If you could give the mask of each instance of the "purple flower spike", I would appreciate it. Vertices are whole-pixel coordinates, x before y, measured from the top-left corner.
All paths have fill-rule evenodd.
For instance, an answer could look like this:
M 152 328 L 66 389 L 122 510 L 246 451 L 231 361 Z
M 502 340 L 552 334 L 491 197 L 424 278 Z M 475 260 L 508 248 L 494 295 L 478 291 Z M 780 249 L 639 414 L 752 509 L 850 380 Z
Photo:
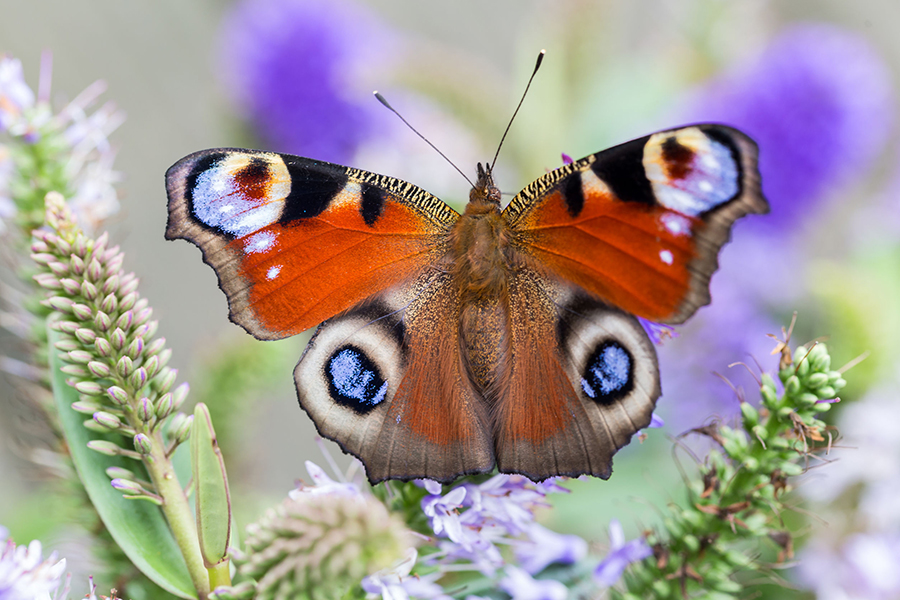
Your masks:
M 533 575 L 539 573 L 551 564 L 572 564 L 583 558 L 587 552 L 587 542 L 583 539 L 576 535 L 566 535 L 557 533 L 537 523 L 532 523 L 528 528 L 526 532 L 528 539 L 515 545 L 515 554 L 522 567 L 529 573 Z
M 640 561 L 652 555 L 652 550 L 643 538 L 639 538 L 626 543 L 622 526 L 618 520 L 614 519 L 610 522 L 609 530 L 610 546 L 610 553 L 594 570 L 594 580 L 600 585 L 609 587 L 616 583 L 630 564 Z
M 377 55 L 386 44 L 385 32 L 378 22 L 360 6 L 344 0 L 245 0 L 238 3 L 226 19 L 221 38 L 225 82 L 243 113 L 253 121 L 265 143 L 277 150 L 340 163 L 350 162 L 360 142 L 370 135 L 375 111 L 385 111 L 371 99 L 369 93 L 351 85 L 364 72 L 386 61 Z
M 787 28 L 755 59 L 713 82 L 698 94 L 692 107 L 683 117 L 691 121 L 716 121 L 737 127 L 751 136 L 760 146 L 759 164 L 764 192 L 770 200 L 772 215 L 758 221 L 757 227 L 791 227 L 808 209 L 810 204 L 822 199 L 832 189 L 864 171 L 892 134 L 893 94 L 890 73 L 885 63 L 864 38 L 841 28 L 825 24 L 803 24 Z
M 289 492 L 289 496 L 294 499 L 298 499 L 299 495 L 310 494 L 320 494 L 362 498 L 362 493 L 360 489 L 356 484 L 349 482 L 338 482 L 331 479 L 322 468 L 310 461 L 306 461 L 305 464 L 307 470 L 315 486 L 309 486 L 301 485 L 299 489 L 293 490 Z
M 506 569 L 506 577 L 500 580 L 499 587 L 510 595 L 513 600 L 566 600 L 569 591 L 563 583 L 553 580 L 541 580 L 535 579 L 525 571 L 517 567 L 509 565 Z
M 457 487 L 444 496 L 426 496 L 422 501 L 422 508 L 425 515 L 429 517 L 433 531 L 437 535 L 444 535 L 454 542 L 463 543 L 464 539 L 458 510 L 462 505 L 467 493 L 465 487 Z

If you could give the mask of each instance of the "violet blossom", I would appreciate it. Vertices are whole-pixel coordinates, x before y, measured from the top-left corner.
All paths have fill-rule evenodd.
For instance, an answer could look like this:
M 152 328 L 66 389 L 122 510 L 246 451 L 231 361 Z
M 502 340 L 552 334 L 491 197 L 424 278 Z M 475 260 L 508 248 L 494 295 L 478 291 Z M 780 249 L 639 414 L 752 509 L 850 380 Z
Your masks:
M 12 539 L 8 539 L 8 531 L 0 525 L 0 539 L 3 546 L 0 552 L 0 600 L 49 600 L 55 597 L 62 584 L 66 566 L 66 559 L 59 559 L 54 552 L 45 559 L 42 553 L 41 543 L 35 540 L 26 545 L 16 546 Z M 63 596 L 68 592 L 65 588 Z
M 626 542 L 623 529 L 619 521 L 614 519 L 610 523 L 609 529 L 610 551 L 606 558 L 595 568 L 593 576 L 595 581 L 602 586 L 612 586 L 620 579 L 624 571 L 630 564 L 641 561 L 652 555 L 652 550 L 642 537 Z
M 222 33 L 223 78 L 241 112 L 249 118 L 266 145 L 278 150 L 338 163 L 348 163 L 363 140 L 373 133 L 373 115 L 385 112 L 370 96 L 371 87 L 364 92 L 356 87 L 356 80 L 374 65 L 385 63 L 389 55 L 378 52 L 388 43 L 385 27 L 362 7 L 349 0 L 243 0 L 235 5 L 226 18 Z

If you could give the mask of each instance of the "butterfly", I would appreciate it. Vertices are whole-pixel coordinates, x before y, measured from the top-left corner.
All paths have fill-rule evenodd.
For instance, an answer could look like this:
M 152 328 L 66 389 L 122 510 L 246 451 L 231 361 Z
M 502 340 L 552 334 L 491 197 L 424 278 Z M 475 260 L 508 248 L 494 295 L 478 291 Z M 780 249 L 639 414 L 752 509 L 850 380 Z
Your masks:
M 369 481 L 424 478 L 447 482 L 461 475 L 492 471 L 522 474 L 536 481 L 559 475 L 610 477 L 613 454 L 648 424 L 661 391 L 656 350 L 637 317 L 668 324 L 682 323 L 709 300 L 709 281 L 735 221 L 748 213 L 767 213 L 769 205 L 761 193 L 756 144 L 741 132 L 723 125 L 699 124 L 655 133 L 582 158 L 541 176 L 518 193 L 504 209 L 489 166 L 478 165 L 477 177 L 462 215 L 422 188 L 395 178 L 307 158 L 255 150 L 221 148 L 199 151 L 180 160 L 166 172 L 169 212 L 166 239 L 184 238 L 198 245 L 228 299 L 231 320 L 260 340 L 277 340 L 319 325 L 293 372 L 299 401 L 321 434 L 364 462 Z

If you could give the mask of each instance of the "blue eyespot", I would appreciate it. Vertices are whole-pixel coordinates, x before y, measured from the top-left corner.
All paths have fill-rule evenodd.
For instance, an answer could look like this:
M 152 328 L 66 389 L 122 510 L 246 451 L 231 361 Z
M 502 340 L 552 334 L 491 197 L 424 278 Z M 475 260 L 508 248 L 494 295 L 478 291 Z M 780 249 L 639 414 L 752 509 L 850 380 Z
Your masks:
M 630 392 L 633 386 L 633 359 L 628 350 L 615 341 L 606 341 L 599 345 L 594 351 L 587 362 L 587 366 L 582 376 L 581 382 L 584 393 L 590 398 L 602 404 L 612 403 Z
M 381 375 L 376 365 L 359 349 L 353 346 L 343 346 L 335 351 L 329 359 L 326 368 L 326 374 L 332 399 L 360 413 L 366 413 L 372 410 L 385 399 L 388 385 Z

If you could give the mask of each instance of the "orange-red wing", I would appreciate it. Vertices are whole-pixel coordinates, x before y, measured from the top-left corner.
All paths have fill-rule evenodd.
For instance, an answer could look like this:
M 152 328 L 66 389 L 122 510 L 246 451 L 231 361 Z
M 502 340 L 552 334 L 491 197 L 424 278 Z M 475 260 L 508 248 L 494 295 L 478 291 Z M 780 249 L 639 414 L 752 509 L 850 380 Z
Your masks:
M 760 190 L 755 143 L 732 128 L 715 125 L 698 125 L 657 133 L 587 157 L 549 173 L 534 182 L 517 195 L 503 213 L 513 232 L 515 246 L 547 272 L 576 284 L 605 301 L 638 316 L 660 322 L 681 323 L 709 300 L 709 278 L 718 266 L 718 251 L 729 238 L 733 221 L 747 214 L 768 212 L 768 205 Z
M 511 348 L 508 374 L 502 379 L 493 413 L 496 458 L 499 471 L 521 473 L 536 481 L 558 475 L 575 476 L 586 474 L 607 478 L 611 474 L 613 453 L 630 441 L 632 435 L 650 423 L 653 407 L 660 394 L 659 377 L 655 349 L 635 317 L 599 302 L 573 286 L 547 279 L 533 271 L 522 269 L 511 279 L 509 289 L 509 313 Z
M 339 443 L 344 451 L 361 458 L 371 483 L 392 479 L 425 478 L 448 482 L 463 474 L 491 471 L 494 461 L 487 406 L 467 376 L 460 353 L 459 330 L 459 294 L 450 274 L 431 270 L 409 284 L 397 286 L 321 324 L 294 371 L 300 404 L 313 420 L 320 434 Z
M 166 239 L 185 238 L 201 247 L 205 261 L 213 267 L 229 300 L 230 318 L 259 339 L 278 339 L 299 333 L 389 287 L 411 279 L 446 255 L 447 232 L 459 215 L 434 196 L 406 182 L 355 169 L 288 155 L 241 149 L 212 149 L 189 155 L 170 168 L 166 175 L 170 209 Z

